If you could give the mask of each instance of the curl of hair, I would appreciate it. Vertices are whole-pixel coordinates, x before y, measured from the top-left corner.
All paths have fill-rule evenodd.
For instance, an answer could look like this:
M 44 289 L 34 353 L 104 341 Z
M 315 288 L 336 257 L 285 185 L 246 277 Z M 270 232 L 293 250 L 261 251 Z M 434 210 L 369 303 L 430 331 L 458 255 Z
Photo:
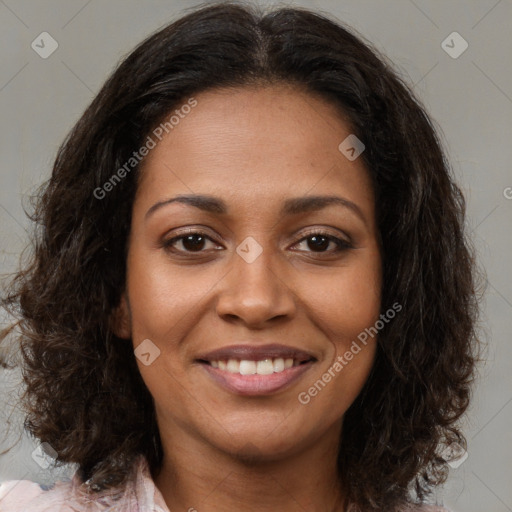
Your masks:
M 111 328 L 112 315 L 124 290 L 128 236 L 138 172 L 136 167 L 101 200 L 93 194 L 142 146 L 149 133 L 184 100 L 211 88 L 289 83 L 331 102 L 349 120 L 352 130 L 367 146 L 362 155 L 375 189 L 377 220 L 383 255 L 382 313 L 398 302 L 403 309 L 379 334 L 376 362 L 364 389 L 345 415 L 339 457 L 340 478 L 348 487 L 350 501 L 367 510 L 390 510 L 413 499 L 420 500 L 446 478 L 446 462 L 439 455 L 440 446 L 455 441 L 465 446 L 464 436 L 456 425 L 468 406 L 478 348 L 475 326 L 477 321 L 476 264 L 465 232 L 465 198 L 454 181 L 434 129 L 423 108 L 383 56 L 362 39 L 324 15 L 297 8 L 283 8 L 266 13 L 239 4 L 223 3 L 199 8 L 151 35 L 120 63 L 60 147 L 51 176 L 41 190 L 31 219 L 36 223 L 33 258 L 17 273 L 2 303 L 17 316 L 25 385 L 26 429 L 58 452 L 58 461 L 78 463 L 81 476 L 97 490 L 119 487 L 127 479 L 136 456 L 144 454 L 154 474 L 162 461 L 162 451 L 152 399 L 138 371 L 131 343 L 116 337 Z

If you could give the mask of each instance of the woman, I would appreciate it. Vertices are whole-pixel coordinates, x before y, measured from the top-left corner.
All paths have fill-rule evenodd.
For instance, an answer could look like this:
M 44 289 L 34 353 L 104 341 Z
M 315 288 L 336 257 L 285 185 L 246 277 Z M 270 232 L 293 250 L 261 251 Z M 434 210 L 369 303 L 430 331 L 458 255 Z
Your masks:
M 1 510 L 198 510 L 375 511 L 442 510 L 425 504 L 435 487 L 445 480 L 448 454 L 466 445 L 456 423 L 468 406 L 477 348 L 474 326 L 477 312 L 474 263 L 464 231 L 464 199 L 453 179 L 428 115 L 382 57 L 346 29 L 320 15 L 300 9 L 284 8 L 265 14 L 237 4 L 225 3 L 197 9 L 148 38 L 120 64 L 76 125 L 58 153 L 51 178 L 42 191 L 34 218 L 38 225 L 33 262 L 20 271 L 4 304 L 14 312 L 19 305 L 19 341 L 23 355 L 28 429 L 57 462 L 79 465 L 71 482 L 60 482 L 47 491 L 31 481 L 8 481 L 0 487 Z

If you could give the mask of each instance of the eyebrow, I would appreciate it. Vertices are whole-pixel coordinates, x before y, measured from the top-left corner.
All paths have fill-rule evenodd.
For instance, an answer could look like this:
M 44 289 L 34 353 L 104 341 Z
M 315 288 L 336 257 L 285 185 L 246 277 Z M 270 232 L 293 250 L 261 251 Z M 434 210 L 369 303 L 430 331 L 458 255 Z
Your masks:
M 337 196 L 307 196 L 292 198 L 285 200 L 279 215 L 296 215 L 320 210 L 332 205 L 338 205 L 348 209 L 354 213 L 367 225 L 367 221 L 362 211 L 358 205 L 348 199 Z M 160 201 L 151 206 L 145 214 L 146 219 L 156 211 L 161 208 L 175 202 L 192 206 L 206 212 L 214 214 L 228 214 L 228 208 L 225 202 L 221 199 L 214 196 L 190 194 L 191 195 L 181 195 Z

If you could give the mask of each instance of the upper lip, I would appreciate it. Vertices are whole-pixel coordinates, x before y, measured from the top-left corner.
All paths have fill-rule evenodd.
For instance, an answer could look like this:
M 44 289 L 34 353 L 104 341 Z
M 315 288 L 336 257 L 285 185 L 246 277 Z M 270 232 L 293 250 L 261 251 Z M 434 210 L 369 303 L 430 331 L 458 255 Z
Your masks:
M 257 361 L 272 358 L 284 358 L 282 359 L 292 358 L 299 362 L 317 359 L 312 354 L 306 351 L 293 347 L 277 344 L 256 345 L 252 344 L 238 344 L 223 347 L 212 351 L 201 354 L 197 358 L 198 360 L 209 361 L 214 361 L 234 359 L 245 360 L 252 360 Z

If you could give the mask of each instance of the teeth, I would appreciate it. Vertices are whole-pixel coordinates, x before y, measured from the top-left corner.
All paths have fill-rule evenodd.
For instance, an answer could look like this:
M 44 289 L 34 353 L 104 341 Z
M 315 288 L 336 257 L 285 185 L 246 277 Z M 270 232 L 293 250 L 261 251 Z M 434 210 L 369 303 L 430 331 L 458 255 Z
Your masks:
M 273 373 L 279 373 L 294 366 L 298 366 L 300 364 L 292 358 L 278 358 L 270 359 L 271 358 L 259 361 L 245 360 L 240 360 L 232 359 L 226 360 L 210 361 L 211 366 L 218 369 L 232 373 L 238 373 L 242 375 L 252 375 L 256 374 L 261 375 L 269 375 Z
M 239 373 L 243 375 L 251 375 L 256 374 L 257 368 L 257 364 L 255 361 L 243 360 L 241 360 L 239 366 Z
M 227 371 L 231 373 L 239 373 L 240 367 L 240 362 L 234 359 L 229 359 L 227 363 Z
M 276 358 L 273 363 L 274 365 L 274 372 L 282 372 L 284 369 L 284 359 L 282 358 Z
M 266 360 L 258 361 L 256 371 L 257 374 L 262 375 L 268 375 L 273 373 L 274 372 L 274 368 L 273 364 L 272 359 L 264 359 Z

